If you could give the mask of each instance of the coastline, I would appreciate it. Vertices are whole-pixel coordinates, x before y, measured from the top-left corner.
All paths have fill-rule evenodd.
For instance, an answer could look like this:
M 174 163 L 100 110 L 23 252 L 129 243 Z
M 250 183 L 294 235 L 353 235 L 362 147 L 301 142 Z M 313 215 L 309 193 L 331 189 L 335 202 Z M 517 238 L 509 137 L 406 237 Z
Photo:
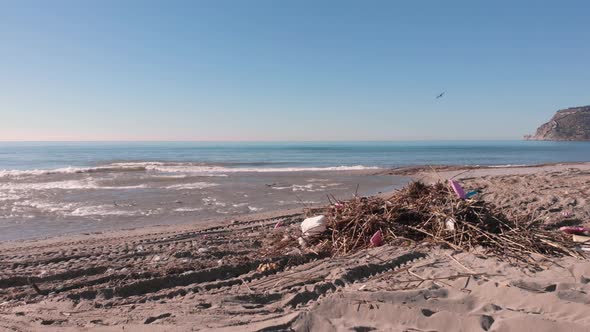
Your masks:
M 197 326 L 205 330 L 230 330 L 238 326 L 245 331 L 278 328 L 336 330 L 358 327 L 411 329 L 514 331 L 531 326 L 540 331 L 562 329 L 585 331 L 590 322 L 590 302 L 584 294 L 590 290 L 590 263 L 566 257 L 558 261 L 545 261 L 546 270 L 532 273 L 493 258 L 483 259 L 469 252 L 459 253 L 437 247 L 398 247 L 391 245 L 361 251 L 350 256 L 336 259 L 292 254 L 267 255 L 264 250 L 270 239 L 281 234 L 273 229 L 278 220 L 295 232 L 299 227 L 301 208 L 254 214 L 242 217 L 213 219 L 195 224 L 164 226 L 82 235 L 69 235 L 35 240 L 0 242 L 3 287 L 0 302 L 0 327 L 9 329 L 62 331 L 87 330 L 188 330 Z M 449 166 L 402 168 L 379 171 L 380 175 L 404 176 L 427 182 L 454 178 L 470 189 L 481 189 L 481 199 L 492 202 L 508 213 L 538 213 L 548 226 L 557 225 L 569 218 L 588 225 L 590 210 L 585 198 L 590 191 L 590 163 L 558 163 L 532 166 L 491 167 Z M 425 279 L 470 272 L 494 273 L 493 277 L 438 281 L 428 280 L 416 289 L 404 289 L 394 281 L 404 272 L 402 265 L 414 274 Z M 296 257 L 298 261 L 283 270 L 259 271 L 259 266 L 265 259 L 281 264 Z M 22 278 L 35 277 L 41 291 L 52 290 L 54 294 L 40 295 Z M 343 271 L 360 271 L 342 285 L 335 282 Z M 563 210 L 571 214 L 568 218 L 563 218 Z

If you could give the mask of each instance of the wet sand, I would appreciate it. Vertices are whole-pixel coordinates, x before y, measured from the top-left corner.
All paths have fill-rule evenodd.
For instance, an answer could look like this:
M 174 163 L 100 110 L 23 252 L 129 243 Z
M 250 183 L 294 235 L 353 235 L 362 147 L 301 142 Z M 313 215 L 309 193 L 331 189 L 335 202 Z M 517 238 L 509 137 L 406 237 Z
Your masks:
M 299 232 L 300 209 L 247 216 L 236 221 L 226 220 L 188 225 L 159 227 L 106 233 L 68 236 L 47 239 L 0 243 L 0 328 L 16 331 L 77 331 L 82 330 L 115 331 L 265 330 L 326 331 L 523 331 L 590 331 L 590 262 L 571 258 L 546 260 L 538 258 L 546 270 L 532 272 L 492 258 L 425 245 L 408 247 L 390 244 L 337 258 L 321 257 L 292 248 L 270 253 L 267 248 L 276 237 Z M 454 177 L 470 189 L 481 189 L 483 199 L 493 202 L 511 213 L 538 213 L 550 228 L 569 223 L 587 225 L 590 208 L 586 201 L 590 188 L 590 164 L 562 164 L 536 167 L 419 169 L 402 174 L 429 181 Z M 283 226 L 273 229 L 279 220 Z

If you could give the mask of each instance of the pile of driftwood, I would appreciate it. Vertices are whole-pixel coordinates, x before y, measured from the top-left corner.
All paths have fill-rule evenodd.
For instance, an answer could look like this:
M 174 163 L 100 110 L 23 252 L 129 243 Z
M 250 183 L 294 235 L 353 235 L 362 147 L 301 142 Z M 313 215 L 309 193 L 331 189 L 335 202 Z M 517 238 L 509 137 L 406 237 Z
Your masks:
M 309 242 L 318 250 L 326 251 L 334 255 L 346 254 L 352 251 L 372 246 L 371 239 L 379 230 L 385 243 L 400 239 L 416 242 L 427 242 L 438 243 L 459 250 L 483 249 L 485 253 L 519 261 L 529 261 L 533 254 L 547 256 L 581 256 L 575 250 L 570 236 L 558 232 L 545 230 L 527 216 L 515 217 L 508 217 L 492 204 L 478 199 L 461 199 L 444 183 L 429 185 L 419 182 L 413 182 L 388 198 L 370 197 L 356 197 L 348 201 L 337 201 L 327 207 L 323 213 L 327 218 L 327 228 L 324 233 Z

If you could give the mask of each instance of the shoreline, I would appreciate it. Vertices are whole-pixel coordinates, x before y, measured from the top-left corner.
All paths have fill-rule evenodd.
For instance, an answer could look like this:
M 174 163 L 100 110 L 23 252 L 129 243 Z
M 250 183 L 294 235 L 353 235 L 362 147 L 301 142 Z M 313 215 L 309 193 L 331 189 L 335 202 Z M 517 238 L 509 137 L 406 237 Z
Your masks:
M 458 180 L 489 176 L 524 175 L 531 174 L 541 171 L 561 171 L 571 168 L 577 168 L 583 170 L 590 170 L 590 162 L 576 162 L 574 163 L 547 163 L 535 165 L 501 166 L 437 165 L 433 166 L 423 165 L 419 166 L 399 167 L 381 170 L 377 173 L 373 170 L 338 171 L 340 174 L 400 176 L 408 179 L 405 181 L 421 181 L 429 183 L 452 178 Z M 43 241 L 52 242 L 69 239 L 82 239 L 90 237 L 114 237 L 118 235 L 141 235 L 150 233 L 183 231 L 195 228 L 211 227 L 217 225 L 227 225 L 237 220 L 244 221 L 275 218 L 285 215 L 303 213 L 303 208 L 278 209 L 255 213 L 230 216 L 222 216 L 199 219 L 199 216 L 195 216 L 196 221 L 174 224 L 155 225 L 142 227 L 138 226 L 134 227 L 94 232 L 73 233 L 47 237 L 9 240 L 0 241 L 0 249 L 5 247 L 22 243 L 28 244 Z M 394 192 L 395 188 L 388 192 L 374 193 L 375 196 L 387 196 Z M 321 208 L 327 204 L 317 204 L 308 206 L 314 208 Z

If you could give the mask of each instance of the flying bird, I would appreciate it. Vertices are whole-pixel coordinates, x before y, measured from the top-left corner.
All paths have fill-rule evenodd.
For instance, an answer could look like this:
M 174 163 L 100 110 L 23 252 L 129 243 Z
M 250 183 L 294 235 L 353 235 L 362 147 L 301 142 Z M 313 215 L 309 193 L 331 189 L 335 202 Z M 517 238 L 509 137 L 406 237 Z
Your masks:
M 438 96 L 437 95 L 435 99 L 438 99 L 444 96 L 445 92 L 440 93 Z

